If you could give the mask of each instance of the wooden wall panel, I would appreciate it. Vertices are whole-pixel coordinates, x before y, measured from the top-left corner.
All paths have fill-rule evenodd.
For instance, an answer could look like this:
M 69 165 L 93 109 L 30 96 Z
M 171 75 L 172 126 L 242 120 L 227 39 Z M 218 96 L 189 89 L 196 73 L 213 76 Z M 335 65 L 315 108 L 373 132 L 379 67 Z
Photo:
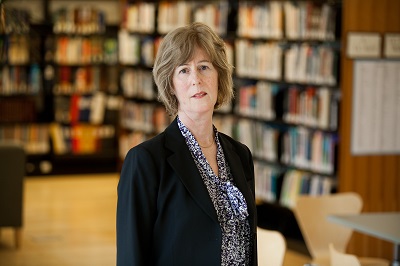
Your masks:
M 353 78 L 353 60 L 347 59 L 345 50 L 347 33 L 351 31 L 376 32 L 382 34 L 392 32 L 400 33 L 400 0 L 343 0 L 342 31 L 341 79 L 342 99 L 340 119 L 339 167 L 338 171 L 339 179 L 339 191 L 356 191 L 362 196 L 364 203 L 363 212 L 400 211 L 400 155 L 368 156 L 352 156 L 350 151 L 351 143 L 352 92 Z M 393 259 L 393 247 L 391 243 L 361 234 L 355 232 L 349 245 L 348 252 L 361 256 L 372 256 Z

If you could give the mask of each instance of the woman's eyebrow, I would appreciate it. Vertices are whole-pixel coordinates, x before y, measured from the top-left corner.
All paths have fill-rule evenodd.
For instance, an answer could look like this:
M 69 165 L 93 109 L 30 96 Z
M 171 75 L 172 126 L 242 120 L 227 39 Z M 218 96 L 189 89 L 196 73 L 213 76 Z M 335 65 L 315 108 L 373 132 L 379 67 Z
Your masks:
M 187 63 L 181 63 L 183 64 L 179 64 L 178 67 L 183 66 L 187 66 L 189 64 Z
M 198 63 L 206 63 L 204 62 L 209 63 L 210 63 L 212 62 L 206 59 L 204 59 L 197 62 Z M 182 66 L 186 66 L 190 64 L 186 63 L 183 63 L 179 65 L 178 66 L 178 67 Z

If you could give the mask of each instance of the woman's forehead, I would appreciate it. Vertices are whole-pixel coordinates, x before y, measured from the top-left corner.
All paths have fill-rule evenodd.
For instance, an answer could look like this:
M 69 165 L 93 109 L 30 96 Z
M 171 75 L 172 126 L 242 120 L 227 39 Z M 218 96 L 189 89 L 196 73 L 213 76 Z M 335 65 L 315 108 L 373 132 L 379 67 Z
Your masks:
M 195 57 L 200 57 L 197 59 L 201 59 L 198 61 L 207 61 L 211 62 L 211 56 L 207 53 L 206 49 L 202 48 L 203 47 L 196 46 L 191 50 L 189 54 L 186 55 L 181 57 L 179 61 L 182 61 L 177 65 L 181 65 L 191 61 L 194 60 Z

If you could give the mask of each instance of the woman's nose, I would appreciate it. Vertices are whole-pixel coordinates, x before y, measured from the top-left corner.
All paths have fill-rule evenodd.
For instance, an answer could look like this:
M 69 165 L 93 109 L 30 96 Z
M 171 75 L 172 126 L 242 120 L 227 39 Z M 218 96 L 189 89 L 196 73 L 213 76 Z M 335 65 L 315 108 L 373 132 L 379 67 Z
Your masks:
M 199 74 L 197 70 L 196 71 L 192 71 L 191 76 L 192 74 L 192 84 L 193 86 L 199 84 L 200 84 L 200 80 L 201 80 L 200 76 L 200 72 Z

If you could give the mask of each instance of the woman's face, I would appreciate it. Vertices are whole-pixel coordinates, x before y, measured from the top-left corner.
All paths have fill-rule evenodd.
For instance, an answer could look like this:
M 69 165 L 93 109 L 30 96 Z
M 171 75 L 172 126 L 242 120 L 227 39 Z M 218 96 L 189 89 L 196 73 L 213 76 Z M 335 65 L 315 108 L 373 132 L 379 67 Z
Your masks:
M 218 73 L 207 54 L 201 48 L 196 48 L 193 57 L 188 61 L 179 66 L 174 70 L 173 77 L 174 92 L 179 102 L 178 112 L 179 116 L 184 114 L 190 116 L 210 113 L 212 114 L 217 99 L 218 89 Z

